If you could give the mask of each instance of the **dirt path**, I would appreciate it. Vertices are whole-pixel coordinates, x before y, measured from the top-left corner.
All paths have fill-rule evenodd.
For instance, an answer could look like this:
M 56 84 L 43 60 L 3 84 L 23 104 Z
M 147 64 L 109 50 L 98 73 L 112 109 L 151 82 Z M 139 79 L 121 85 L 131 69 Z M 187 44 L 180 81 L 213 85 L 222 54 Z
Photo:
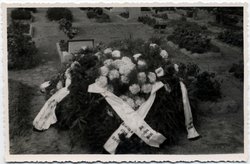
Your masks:
M 192 59 L 169 47 L 166 48 L 171 57 L 177 62 L 187 63 L 191 62 L 195 63 L 204 71 L 215 71 L 217 79 L 223 80 L 222 89 L 223 97 L 220 101 L 233 100 L 237 102 L 238 106 L 234 113 L 230 112 L 218 113 L 214 112 L 210 107 L 214 102 L 201 103 L 201 115 L 196 126 L 197 131 L 204 137 L 196 141 L 188 141 L 185 134 L 181 135 L 179 143 L 176 145 L 167 147 L 160 153 L 167 154 L 196 154 L 219 153 L 243 153 L 243 97 L 243 84 L 230 76 L 227 72 L 232 63 L 236 63 L 243 58 L 242 54 L 232 51 L 230 48 L 221 46 L 222 57 L 216 58 Z M 89 153 L 84 149 L 79 145 L 71 146 L 68 131 L 59 131 L 53 126 L 47 130 L 41 133 L 32 131 L 32 121 L 45 103 L 44 95 L 39 92 L 39 85 L 45 80 L 56 74 L 60 64 L 59 57 L 56 51 L 56 42 L 62 39 L 67 40 L 67 37 L 57 29 L 57 22 L 49 22 L 45 17 L 46 8 L 40 8 L 34 15 L 35 19 L 33 25 L 35 30 L 33 39 L 38 47 L 38 54 L 42 61 L 36 68 L 28 70 L 16 71 L 8 71 L 9 78 L 21 82 L 30 86 L 34 87 L 34 95 L 31 104 L 30 115 L 27 119 L 30 128 L 24 133 L 17 138 L 11 141 L 10 152 L 14 154 L 84 154 Z M 125 23 L 115 18 L 113 23 L 97 23 L 86 18 L 86 14 L 77 8 L 70 8 L 74 16 L 73 27 L 80 27 L 82 29 L 74 39 L 84 39 L 91 38 L 95 40 L 95 43 L 101 42 L 108 43 L 114 40 L 123 38 L 131 34 L 136 38 L 148 39 L 156 32 L 149 26 L 138 23 Z M 115 17 L 113 15 L 111 19 Z

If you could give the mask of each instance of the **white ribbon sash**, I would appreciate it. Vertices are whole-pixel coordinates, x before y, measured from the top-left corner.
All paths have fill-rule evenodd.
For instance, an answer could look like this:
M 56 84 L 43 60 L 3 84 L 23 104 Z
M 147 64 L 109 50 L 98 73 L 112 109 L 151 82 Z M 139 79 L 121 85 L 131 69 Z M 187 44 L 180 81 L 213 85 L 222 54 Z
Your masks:
M 56 106 L 58 102 L 59 102 L 65 97 L 69 94 L 69 90 L 67 89 L 68 87 L 71 83 L 71 79 L 72 78 L 68 77 L 65 82 L 66 86 L 57 91 L 54 95 L 49 98 L 44 105 L 36 117 L 33 122 L 33 126 L 38 130 L 45 130 L 49 128 L 51 124 L 53 124 L 57 122 L 57 119 L 55 113 Z
M 130 138 L 132 136 L 133 132 L 125 123 L 124 121 L 120 126 L 111 136 L 107 141 L 104 146 L 105 150 L 112 154 L 114 154 L 116 149 L 120 142 L 119 137 L 119 135 L 123 133 L 124 134 L 126 138 Z M 163 86 L 162 82 L 156 82 L 152 87 L 151 95 L 150 96 L 147 101 L 142 104 L 136 112 L 137 112 L 139 116 L 143 119 L 145 119 L 146 116 L 152 105 L 154 101 L 156 96 L 156 92 Z
M 100 93 L 112 107 L 124 122 L 116 132 L 111 137 L 111 142 L 106 144 L 105 144 L 109 152 L 114 153 L 115 149 L 119 143 L 120 141 L 118 136 L 120 131 L 129 134 L 130 136 L 134 133 L 144 141 L 144 142 L 153 147 L 159 147 L 160 144 L 166 139 L 164 136 L 157 132 L 152 129 L 144 120 L 145 116 L 146 116 L 148 111 L 152 105 L 154 101 L 156 91 L 164 85 L 160 82 L 153 87 L 152 91 L 154 91 L 149 98 L 141 107 L 141 108 L 138 112 L 133 110 L 130 106 L 122 101 L 122 99 L 100 87 L 94 83 L 94 84 L 89 85 L 88 92 L 96 93 Z M 115 143 L 115 146 L 112 145 L 112 143 Z
M 186 87 L 183 83 L 183 82 L 180 81 L 181 91 L 182 91 L 183 105 L 184 109 L 185 123 L 188 134 L 187 138 L 189 139 L 198 137 L 199 136 L 200 136 L 197 132 L 193 124 L 193 121 L 191 109 L 189 102 L 188 95 Z

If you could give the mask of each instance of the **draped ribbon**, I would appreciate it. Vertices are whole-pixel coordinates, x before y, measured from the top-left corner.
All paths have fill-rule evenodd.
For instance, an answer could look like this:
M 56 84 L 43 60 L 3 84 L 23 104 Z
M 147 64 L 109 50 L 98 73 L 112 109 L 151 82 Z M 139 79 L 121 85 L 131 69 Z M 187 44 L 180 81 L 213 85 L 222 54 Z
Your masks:
M 130 138 L 131 137 L 133 133 L 129 127 L 123 122 L 120 126 L 111 136 L 107 141 L 104 146 L 105 150 L 112 154 L 114 154 L 117 147 L 120 141 L 118 140 L 113 139 L 115 138 L 119 138 L 119 134 L 124 133 L 126 138 Z M 147 101 L 144 102 L 139 108 L 136 112 L 137 112 L 139 116 L 143 119 L 145 119 L 145 118 L 153 103 L 155 99 L 156 95 L 156 92 L 164 85 L 160 82 L 156 82 L 152 87 L 151 95 L 150 96 Z
M 161 134 L 153 130 L 144 120 L 146 116 L 154 101 L 155 97 L 156 91 L 162 87 L 164 85 L 160 82 L 158 82 L 154 84 L 152 89 L 151 94 L 147 101 L 142 104 L 138 111 L 133 110 L 132 108 L 121 99 L 112 93 L 111 93 L 100 87 L 96 84 L 95 83 L 90 85 L 89 84 L 88 92 L 96 93 L 100 93 L 112 107 L 119 116 L 124 121 L 118 129 L 118 130 L 114 132 L 107 142 L 105 143 L 104 148 L 109 152 L 113 154 L 115 153 L 115 150 L 118 145 L 120 141 L 119 136 L 120 133 L 126 134 L 127 137 L 129 137 L 134 133 L 144 141 L 144 142 L 153 147 L 159 147 L 160 144 L 163 143 L 166 138 Z
M 185 123 L 188 134 L 187 138 L 189 139 L 198 137 L 199 136 L 200 136 L 197 132 L 193 124 L 193 121 L 191 109 L 189 102 L 188 95 L 186 87 L 183 83 L 183 82 L 180 81 L 180 84 L 182 93 L 183 105 L 184 109 Z
M 67 78 L 65 83 L 65 87 L 60 89 L 53 95 L 48 99 L 38 114 L 35 118 L 33 122 L 33 126 L 38 130 L 45 130 L 49 128 L 51 124 L 53 124 L 57 122 L 57 119 L 55 113 L 56 106 L 58 102 L 59 102 L 65 97 L 69 94 L 68 86 L 71 84 L 71 79 L 69 75 L 67 73 Z

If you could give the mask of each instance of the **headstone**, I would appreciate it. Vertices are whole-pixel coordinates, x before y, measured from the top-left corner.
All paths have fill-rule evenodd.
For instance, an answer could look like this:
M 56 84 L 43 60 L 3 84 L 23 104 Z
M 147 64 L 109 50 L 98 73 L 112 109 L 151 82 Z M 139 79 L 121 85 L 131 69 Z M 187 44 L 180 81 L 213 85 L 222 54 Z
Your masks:
M 138 21 L 138 17 L 142 16 L 141 15 L 141 8 L 139 7 L 132 7 L 128 8 L 129 11 L 129 15 L 128 22 L 137 22 Z

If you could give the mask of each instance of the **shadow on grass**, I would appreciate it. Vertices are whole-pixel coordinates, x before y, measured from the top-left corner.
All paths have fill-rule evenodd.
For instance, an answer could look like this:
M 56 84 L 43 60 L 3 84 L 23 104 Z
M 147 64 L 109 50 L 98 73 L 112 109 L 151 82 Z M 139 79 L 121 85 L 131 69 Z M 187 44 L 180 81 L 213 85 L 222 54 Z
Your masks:
M 16 81 L 9 79 L 8 83 L 9 85 L 9 133 L 10 141 L 14 139 L 15 137 L 19 137 L 28 131 L 32 126 L 30 122 L 30 103 L 33 96 L 33 93 L 32 95 L 34 89 L 31 87 Z

